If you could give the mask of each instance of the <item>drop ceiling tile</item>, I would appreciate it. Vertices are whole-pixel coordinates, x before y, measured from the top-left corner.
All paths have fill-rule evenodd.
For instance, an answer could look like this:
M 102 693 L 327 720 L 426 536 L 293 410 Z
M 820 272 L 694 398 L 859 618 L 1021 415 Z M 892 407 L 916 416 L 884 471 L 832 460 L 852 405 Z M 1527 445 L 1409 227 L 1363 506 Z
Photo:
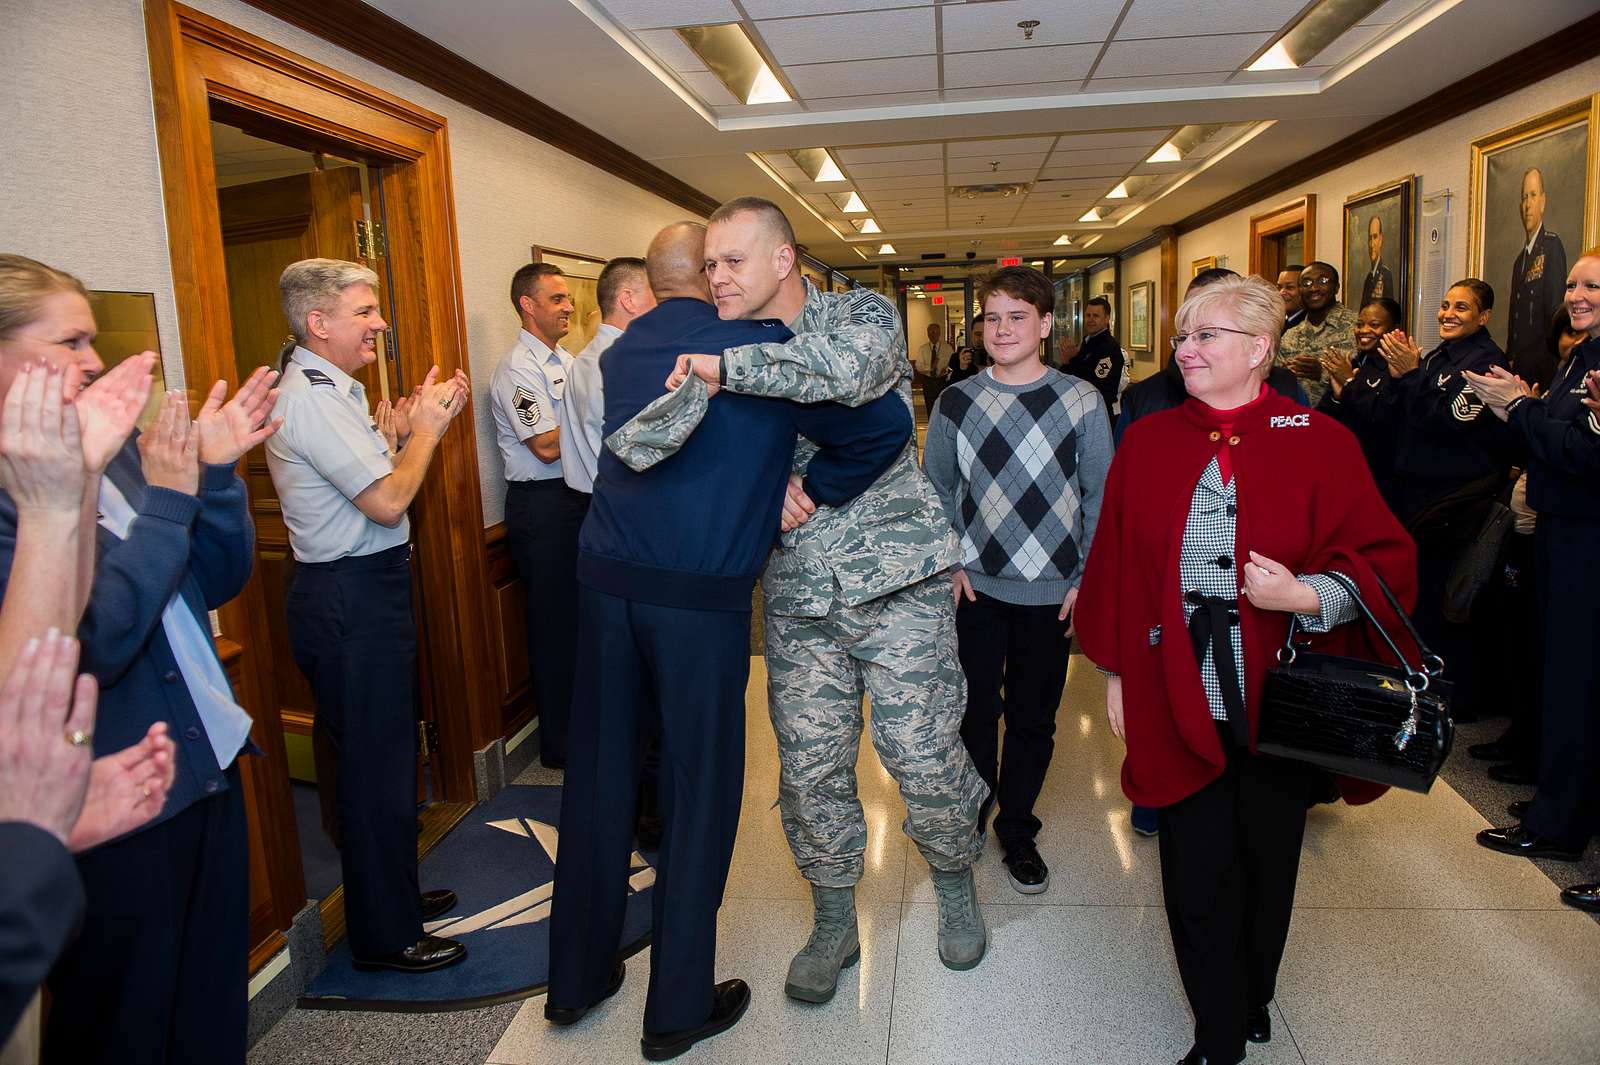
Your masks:
M 1154 144 L 1150 146 L 1083 148 L 1054 152 L 1049 159 L 1049 166 L 1068 166 L 1101 163 L 1131 163 L 1141 161 L 1149 155 Z
M 734 106 L 740 104 L 740 100 L 731 93 L 717 76 L 707 71 L 691 71 L 678 74 L 683 82 L 705 103 L 712 106 Z
M 634 34 L 635 38 L 659 61 L 668 68 L 679 72 L 702 71 L 707 68 L 698 55 L 684 43 L 677 33 L 671 30 L 645 30 Z
M 1069 166 L 1050 166 L 1041 171 L 1039 176 L 1043 179 L 1079 179 L 1084 180 L 1104 178 L 1120 178 L 1126 174 L 1128 167 L 1102 164 L 1085 164 Z
M 1272 34 L 1282 29 L 1306 6 L 1305 0 L 1252 0 L 1242 3 L 1237 0 L 1135 0 L 1118 30 L 1117 41 L 1138 38 L 1180 38 L 1194 35 L 1242 33 L 1256 31 Z
M 1070 13 L 1063 4 L 1041 6 L 1036 0 L 1002 0 L 983 4 L 947 4 L 942 9 L 942 38 L 946 52 L 1023 47 L 1040 47 L 1105 40 L 1125 0 L 1073 0 Z M 1024 19 L 1037 19 L 1041 24 L 1033 30 L 1033 41 L 1025 43 L 1023 31 L 1016 24 Z
M 997 155 L 990 157 L 953 158 L 948 161 L 947 172 L 952 175 L 961 175 L 965 178 L 992 172 L 1005 172 L 1022 170 L 1035 171 L 1045 163 L 1045 153 L 1034 153 L 1027 155 Z M 995 168 L 994 163 L 1000 164 Z
M 1156 129 L 1116 130 L 1088 133 L 1063 134 L 1058 141 L 1057 150 L 1062 151 L 1092 148 L 1129 147 L 1153 147 L 1163 142 L 1171 133 L 1171 126 Z
M 1096 77 L 1089 82 L 1086 91 L 1092 93 L 1126 92 L 1222 85 L 1228 80 L 1232 71 L 1214 71 L 1204 73 L 1158 74 L 1134 76 Z
M 926 191 L 941 192 L 943 187 L 942 176 L 917 175 L 909 176 L 858 178 L 854 184 L 863 191 L 872 190 L 876 191 L 895 190 L 906 196 L 915 191 Z
M 952 141 L 948 143 L 948 153 L 951 158 L 978 156 L 997 157 L 1003 155 L 1012 155 L 1048 152 L 1055 142 L 1054 136 Z
M 790 65 L 899 56 L 933 54 L 936 50 L 933 10 L 927 7 L 851 14 L 758 21 L 755 27 L 780 65 L 786 67 Z
M 917 6 L 932 6 L 934 0 L 746 0 L 742 5 L 751 19 L 767 19 L 791 16 L 834 14 L 836 13 Z
M 911 92 L 855 94 L 846 96 L 826 97 L 808 97 L 807 102 L 814 111 L 840 111 L 917 104 L 935 103 L 939 100 L 940 94 L 936 89 Z
M 833 155 L 845 164 L 881 162 L 918 159 L 941 159 L 943 152 L 941 144 L 935 142 L 923 143 L 869 147 L 835 149 Z
M 1082 80 L 1048 82 L 1033 82 L 1022 84 L 947 89 L 944 95 L 945 100 L 953 102 L 999 100 L 1070 95 L 1079 91 Z
M 1252 33 L 1199 37 L 1128 41 L 1116 40 L 1107 46 L 1105 55 L 1096 71 L 1096 78 L 1179 74 L 1235 69 L 1251 57 L 1272 35 L 1264 33 Z
M 622 25 L 631 29 L 701 25 L 739 21 L 740 15 L 732 0 L 600 0 L 600 5 Z
M 944 162 L 937 158 L 875 162 L 855 163 L 849 164 L 851 176 L 858 179 L 874 177 L 885 177 L 932 176 L 936 179 L 944 173 Z
M 945 87 L 953 88 L 1063 81 L 1080 78 L 1086 74 L 1100 48 L 1100 44 L 1074 44 L 1039 47 L 1013 48 L 996 51 L 947 53 L 945 57 Z
M 804 98 L 820 98 L 863 93 L 882 93 L 927 90 L 937 87 L 937 65 L 932 56 L 915 56 L 820 64 L 785 66 L 783 71 L 795 89 Z

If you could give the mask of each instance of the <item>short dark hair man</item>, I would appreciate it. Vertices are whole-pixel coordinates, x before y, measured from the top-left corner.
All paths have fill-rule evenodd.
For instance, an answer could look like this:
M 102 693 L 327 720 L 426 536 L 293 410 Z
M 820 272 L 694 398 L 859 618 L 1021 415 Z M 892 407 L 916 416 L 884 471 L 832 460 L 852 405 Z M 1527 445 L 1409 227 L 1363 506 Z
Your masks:
M 1087 382 L 1100 391 L 1108 417 L 1112 416 L 1116 404 L 1125 361 L 1120 344 L 1110 330 L 1112 312 L 1110 300 L 1103 296 L 1094 296 L 1086 303 L 1083 310 L 1084 337 L 1076 355 L 1062 367 L 1062 371 Z
M 584 493 L 592 492 L 601 441 L 600 433 L 604 409 L 603 388 L 599 364 L 600 356 L 618 339 L 631 322 L 656 306 L 656 300 L 648 282 L 645 259 L 634 257 L 619 257 L 606 262 L 596 283 L 596 299 L 603 318 L 593 338 L 572 362 L 560 404 L 562 426 L 566 429 L 560 456 L 563 478 L 570 487 Z
M 1338 270 L 1328 262 L 1314 261 L 1301 270 L 1300 289 L 1306 318 L 1282 334 L 1275 365 L 1289 369 L 1299 379 L 1311 403 L 1319 401 L 1326 389 L 1322 357 L 1334 350 L 1348 350 L 1353 347 L 1357 312 L 1338 303 L 1340 280 Z
M 1303 264 L 1294 263 L 1286 265 L 1280 272 L 1276 282 L 1279 293 L 1284 302 L 1286 319 L 1285 329 L 1291 328 L 1305 318 L 1299 283 Z M 1237 276 L 1236 272 L 1228 271 L 1232 276 Z M 1198 281 L 1201 275 L 1197 275 L 1194 280 Z M 1210 272 L 1202 270 L 1202 274 Z

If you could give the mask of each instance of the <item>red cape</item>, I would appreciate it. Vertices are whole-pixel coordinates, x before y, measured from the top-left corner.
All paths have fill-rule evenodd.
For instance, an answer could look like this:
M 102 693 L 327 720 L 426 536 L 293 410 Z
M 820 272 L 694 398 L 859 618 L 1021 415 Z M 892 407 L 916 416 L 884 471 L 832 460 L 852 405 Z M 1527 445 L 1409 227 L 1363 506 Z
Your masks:
M 1339 423 L 1272 392 L 1232 415 L 1231 444 L 1215 439 L 1219 414 L 1194 399 L 1131 425 L 1112 465 L 1073 620 L 1084 652 L 1096 664 L 1122 676 L 1127 753 L 1122 772 L 1123 791 L 1137 804 L 1161 808 L 1196 792 L 1221 774 L 1226 764 L 1184 622 L 1179 565 L 1181 541 L 1195 486 L 1220 446 L 1228 446 L 1237 489 L 1236 573 L 1252 550 L 1301 574 L 1337 570 L 1357 580 L 1363 598 L 1413 662 L 1416 650 L 1376 586 L 1379 573 L 1409 611 L 1416 595 L 1415 544 L 1381 499 L 1355 437 Z M 1266 671 L 1286 637 L 1290 615 L 1256 609 L 1241 594 L 1239 612 L 1245 671 L 1244 688 L 1252 747 Z M 1359 620 L 1312 639 L 1317 650 L 1392 662 L 1392 656 Z M 1362 781 L 1341 781 L 1341 789 L 1350 802 L 1371 801 L 1385 789 Z

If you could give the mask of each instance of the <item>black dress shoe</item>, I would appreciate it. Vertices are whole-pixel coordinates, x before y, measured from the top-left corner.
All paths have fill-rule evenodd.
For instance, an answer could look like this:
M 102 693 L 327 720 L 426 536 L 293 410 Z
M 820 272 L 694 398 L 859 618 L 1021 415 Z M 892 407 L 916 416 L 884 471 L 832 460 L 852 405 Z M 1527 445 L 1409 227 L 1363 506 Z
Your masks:
M 1504 853 L 1532 858 L 1541 858 L 1575 862 L 1581 860 L 1582 851 L 1573 851 L 1550 839 L 1538 835 L 1519 825 L 1483 830 L 1477 834 L 1477 841 L 1486 848 Z
M 1499 782 L 1517 785 L 1534 785 L 1538 783 L 1537 771 L 1533 769 L 1514 763 L 1491 765 L 1487 772 L 1490 778 Z
M 714 989 L 711 1014 L 701 1026 L 676 1032 L 658 1033 L 645 1033 L 641 1041 L 641 1048 L 644 1058 L 653 1061 L 667 1060 L 682 1054 L 700 1041 L 723 1032 L 737 1023 L 749 1005 L 751 991 L 743 980 L 734 979 L 717 984 Z
M 574 1024 L 580 1020 L 595 1006 L 613 996 L 622 985 L 625 975 L 625 964 L 619 961 L 614 968 L 610 982 L 600 998 L 595 1002 L 583 1007 L 560 1007 L 552 1005 L 547 999 L 544 1009 L 545 1019 L 554 1025 L 564 1027 Z
M 1244 1061 L 1245 1055 L 1242 1053 L 1231 1062 L 1224 1062 L 1219 1059 L 1214 1059 L 1202 1053 L 1198 1046 L 1194 1046 L 1176 1065 L 1236 1065 L 1240 1062 Z
M 427 921 L 447 913 L 457 905 L 457 897 L 454 891 L 443 889 L 439 890 L 425 891 L 420 894 L 421 914 L 423 920 Z
M 1507 762 L 1515 759 L 1518 752 L 1510 745 L 1501 740 L 1489 742 L 1473 744 L 1468 747 L 1467 752 L 1472 759 L 1493 762 Z
M 467 953 L 466 947 L 460 942 L 425 934 L 416 944 L 394 953 L 372 958 L 353 958 L 353 964 L 356 969 L 366 971 L 385 969 L 406 973 L 421 973 L 441 969 L 463 960 Z
M 1600 883 L 1588 883 L 1575 885 L 1562 889 L 1560 895 L 1561 901 L 1570 906 L 1593 913 L 1600 913 Z
M 1266 1005 L 1248 1008 L 1246 1020 L 1246 1037 L 1249 1042 L 1256 1043 L 1266 1043 L 1271 1041 L 1271 1023 L 1269 1010 Z
M 1507 810 L 1508 814 L 1520 821 L 1526 818 L 1528 811 L 1531 806 L 1531 800 L 1517 800 L 1507 804 Z

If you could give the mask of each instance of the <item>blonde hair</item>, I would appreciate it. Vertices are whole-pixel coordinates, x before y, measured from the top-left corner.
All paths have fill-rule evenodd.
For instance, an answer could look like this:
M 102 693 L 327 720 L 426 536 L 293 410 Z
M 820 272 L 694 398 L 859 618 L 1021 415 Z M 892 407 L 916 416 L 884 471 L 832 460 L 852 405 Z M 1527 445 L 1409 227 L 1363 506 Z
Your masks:
M 1276 286 L 1258 276 L 1227 276 L 1219 279 L 1193 292 L 1180 306 L 1174 320 L 1176 331 L 1187 333 L 1191 323 L 1201 321 L 1219 310 L 1229 314 L 1246 333 L 1265 337 L 1269 343 L 1268 356 L 1257 369 L 1264 375 L 1272 364 L 1285 321 L 1285 311 L 1282 298 Z
M 307 338 L 306 327 L 308 315 L 313 311 L 329 311 L 342 292 L 353 285 L 366 284 L 378 288 L 378 277 L 372 270 L 353 262 L 323 258 L 314 258 L 295 262 L 286 267 L 279 278 L 282 307 L 294 338 L 303 344 Z
M 87 298 L 87 292 L 81 281 L 72 275 L 21 255 L 0 252 L 0 340 L 38 318 L 41 300 L 57 292 L 74 292 Z

